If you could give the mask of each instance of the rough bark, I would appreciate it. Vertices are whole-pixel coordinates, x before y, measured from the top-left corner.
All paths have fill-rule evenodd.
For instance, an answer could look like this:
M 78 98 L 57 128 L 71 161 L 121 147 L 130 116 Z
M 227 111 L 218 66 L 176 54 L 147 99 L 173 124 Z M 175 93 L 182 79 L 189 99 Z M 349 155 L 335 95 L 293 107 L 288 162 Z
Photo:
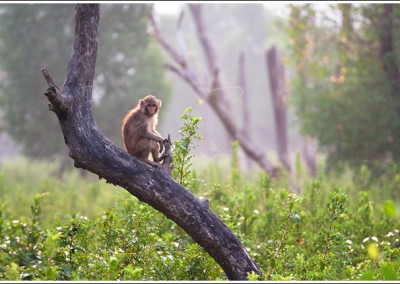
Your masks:
M 85 169 L 103 178 L 108 182 L 122 187 L 143 202 L 147 203 L 175 222 L 181 227 L 214 258 L 224 271 L 229 279 L 236 280 L 245 280 L 248 272 L 262 273 L 253 261 L 237 238 L 210 209 L 207 204 L 199 199 L 172 179 L 169 174 L 157 168 L 145 164 L 121 149 L 103 135 L 97 126 L 92 116 L 91 105 L 94 72 L 98 46 L 99 18 L 99 4 L 76 4 L 75 35 L 72 52 L 64 84 L 61 89 L 56 86 L 45 68 L 41 70 L 49 86 L 45 94 L 50 102 L 50 109 L 55 112 L 58 118 L 68 151 L 69 155 L 74 161 L 76 167 Z
M 253 160 L 265 171 L 275 177 L 277 169 L 269 160 L 264 153 L 263 148 L 254 143 L 249 137 L 246 138 L 236 124 L 230 106 L 229 102 L 226 98 L 224 86 L 220 77 L 219 67 L 217 63 L 217 58 L 215 50 L 209 39 L 202 15 L 202 4 L 189 4 L 190 11 L 194 20 L 198 37 L 206 58 L 209 78 L 211 82 L 205 83 L 200 81 L 190 63 L 162 36 L 157 24 L 152 14 L 150 14 L 149 18 L 153 28 L 153 34 L 156 39 L 172 58 L 178 66 L 170 64 L 165 64 L 166 68 L 175 73 L 189 84 L 197 95 L 209 104 L 218 116 L 227 131 L 233 140 L 238 140 L 241 147 L 249 157 Z
M 284 68 L 282 64 L 279 60 L 277 54 L 276 48 L 272 47 L 267 51 L 266 58 L 266 63 L 269 76 L 274 114 L 275 122 L 275 127 L 277 142 L 278 155 L 281 162 L 290 174 L 292 170 L 291 164 L 289 160 L 288 153 L 287 124 L 287 109 L 285 99 L 287 97 L 287 93 L 285 89 L 285 79 Z

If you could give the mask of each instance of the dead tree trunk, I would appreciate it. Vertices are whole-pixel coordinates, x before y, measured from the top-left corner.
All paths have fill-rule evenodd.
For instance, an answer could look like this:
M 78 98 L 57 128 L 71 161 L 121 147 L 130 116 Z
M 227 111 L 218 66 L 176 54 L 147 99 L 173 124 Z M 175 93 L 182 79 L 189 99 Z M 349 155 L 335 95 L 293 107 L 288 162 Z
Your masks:
M 295 184 L 296 174 L 292 167 L 290 160 L 288 151 L 287 118 L 287 108 L 285 100 L 287 96 L 287 93 L 285 89 L 285 72 L 283 64 L 278 58 L 277 52 L 274 46 L 267 51 L 266 58 L 266 62 L 271 89 L 272 98 L 275 123 L 275 127 L 277 142 L 278 155 L 281 162 L 288 172 L 290 177 L 290 187 L 292 192 L 299 194 L 301 189 Z
M 310 174 L 313 178 L 315 178 L 317 174 L 316 156 L 317 148 L 317 140 L 314 138 L 307 136 L 303 138 L 303 140 L 302 155 L 304 159 Z
M 212 256 L 225 272 L 228 278 L 234 280 L 246 280 L 248 272 L 253 271 L 258 274 L 262 273 L 237 238 L 210 209 L 207 204 L 199 199 L 172 179 L 170 175 L 159 169 L 143 163 L 120 148 L 104 136 L 98 128 L 92 115 L 91 104 L 93 81 L 98 45 L 99 17 L 99 4 L 76 4 L 75 33 L 72 53 L 68 67 L 65 81 L 62 88 L 57 88 L 46 69 L 41 69 L 49 86 L 45 94 L 50 102 L 49 107 L 57 115 L 69 154 L 77 168 L 82 168 L 92 172 L 108 182 L 122 187 L 143 202 L 147 203 L 175 222 L 181 227 L 200 245 Z
M 277 141 L 277 146 L 279 158 L 281 162 L 290 173 L 292 172 L 291 164 L 289 160 L 288 153 L 287 124 L 287 108 L 285 102 L 285 98 L 287 95 L 285 88 L 285 79 L 284 68 L 282 64 L 279 60 L 277 54 L 276 48 L 272 46 L 268 51 L 266 55 L 266 62 L 267 68 L 269 75 L 269 80 L 271 88 L 273 106 L 275 122 L 275 126 Z
M 249 99 L 249 94 L 247 90 L 246 72 L 245 59 L 244 52 L 241 52 L 239 56 L 238 65 L 238 84 L 243 90 L 241 101 L 242 123 L 243 121 L 242 129 L 241 129 L 243 137 L 248 140 L 250 136 L 250 122 Z M 244 155 L 244 158 L 243 158 L 246 169 L 249 170 L 251 167 L 251 162 L 247 155 Z
M 189 84 L 195 92 L 199 96 L 210 105 L 218 116 L 233 140 L 238 140 L 241 147 L 251 159 L 258 163 L 262 169 L 273 176 L 276 174 L 276 168 L 267 158 L 263 150 L 249 138 L 245 138 L 240 130 L 234 122 L 234 117 L 231 111 L 230 104 L 226 97 L 224 86 L 221 81 L 219 69 L 217 62 L 217 58 L 215 50 L 210 41 L 204 23 L 201 4 L 188 4 L 194 20 L 198 37 L 206 58 L 209 78 L 211 82 L 206 83 L 200 82 L 196 73 L 184 56 L 180 53 L 162 36 L 158 26 L 152 14 L 151 13 L 149 18 L 153 28 L 153 35 L 160 44 L 172 58 L 178 66 L 170 64 L 165 65 L 168 69 L 175 73 Z

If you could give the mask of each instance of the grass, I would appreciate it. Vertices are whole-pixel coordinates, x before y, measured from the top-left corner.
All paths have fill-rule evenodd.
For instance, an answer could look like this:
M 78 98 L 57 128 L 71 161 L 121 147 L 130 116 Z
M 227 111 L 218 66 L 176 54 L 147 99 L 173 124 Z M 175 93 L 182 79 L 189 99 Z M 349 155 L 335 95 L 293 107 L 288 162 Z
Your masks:
M 118 198 L 124 197 L 129 199 L 131 195 L 121 188 L 108 184 L 103 180 L 99 180 L 98 177 L 90 173 L 86 178 L 81 177 L 79 171 L 75 169 L 65 172 L 61 179 L 58 179 L 59 163 L 46 161 L 36 161 L 34 162 L 22 157 L 20 157 L 10 160 L 6 160 L 0 169 L 0 197 L 1 201 L 9 210 L 10 218 L 17 218 L 30 216 L 31 212 L 30 207 L 36 194 L 45 194 L 41 202 L 43 213 L 41 217 L 43 226 L 54 225 L 56 221 L 60 220 L 64 217 L 76 214 L 91 217 L 97 216 L 106 208 L 113 206 Z
M 340 174 L 326 174 L 321 171 L 317 179 L 310 178 L 299 162 L 297 166 L 298 176 L 296 182 L 302 189 L 301 196 L 294 195 L 288 190 L 288 177 L 271 180 L 266 174 L 256 170 L 250 173 L 243 172 L 236 154 L 230 158 L 211 160 L 204 166 L 194 158 L 190 174 L 186 176 L 187 188 L 200 197 L 209 199 L 211 208 L 239 238 L 263 272 L 262 280 L 400 280 L 400 195 L 400 175 L 394 166 L 384 175 L 376 179 L 365 167 L 353 172 L 348 169 Z M 0 196 L 3 204 L 0 211 L 0 279 L 11 280 L 226 280 L 224 273 L 208 254 L 162 214 L 128 194 L 124 189 L 107 184 L 91 174 L 83 178 L 75 168 L 64 173 L 62 180 L 57 178 L 58 167 L 56 162 L 34 162 L 21 158 L 7 161 L 0 167 Z M 249 279 L 256 280 L 259 276 L 253 275 Z

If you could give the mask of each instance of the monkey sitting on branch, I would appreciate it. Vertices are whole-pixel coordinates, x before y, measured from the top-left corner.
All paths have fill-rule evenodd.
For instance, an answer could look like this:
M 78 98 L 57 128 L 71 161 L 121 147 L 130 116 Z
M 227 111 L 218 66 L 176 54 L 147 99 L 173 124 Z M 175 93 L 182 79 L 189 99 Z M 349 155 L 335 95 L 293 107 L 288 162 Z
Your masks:
M 123 119 L 122 126 L 122 136 L 124 141 L 124 145 L 127 152 L 150 165 L 159 167 L 160 166 L 159 162 L 164 160 L 164 165 L 166 165 L 168 170 L 172 166 L 166 163 L 165 158 L 171 156 L 170 149 L 171 141 L 162 137 L 156 130 L 156 128 L 158 121 L 158 113 L 161 106 L 161 101 L 151 94 L 142 99 L 140 99 L 136 107 L 130 110 Z M 168 154 L 166 150 L 163 155 L 159 155 L 163 150 L 164 143 L 166 143 L 166 149 L 168 149 Z M 152 157 L 152 161 L 148 159 L 151 153 Z

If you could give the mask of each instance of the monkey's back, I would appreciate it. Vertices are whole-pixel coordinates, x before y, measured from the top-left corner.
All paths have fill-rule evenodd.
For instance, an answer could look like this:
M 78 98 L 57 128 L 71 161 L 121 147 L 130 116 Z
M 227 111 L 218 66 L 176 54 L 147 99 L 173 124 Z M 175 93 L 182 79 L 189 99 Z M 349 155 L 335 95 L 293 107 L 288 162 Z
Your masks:
M 150 139 L 142 138 L 147 129 L 147 119 L 144 113 L 139 109 L 135 108 L 128 112 L 128 113 L 123 120 L 122 127 L 122 134 L 125 148 L 127 152 L 137 157 L 141 158 L 142 154 L 147 155 L 150 153 L 149 140 Z

